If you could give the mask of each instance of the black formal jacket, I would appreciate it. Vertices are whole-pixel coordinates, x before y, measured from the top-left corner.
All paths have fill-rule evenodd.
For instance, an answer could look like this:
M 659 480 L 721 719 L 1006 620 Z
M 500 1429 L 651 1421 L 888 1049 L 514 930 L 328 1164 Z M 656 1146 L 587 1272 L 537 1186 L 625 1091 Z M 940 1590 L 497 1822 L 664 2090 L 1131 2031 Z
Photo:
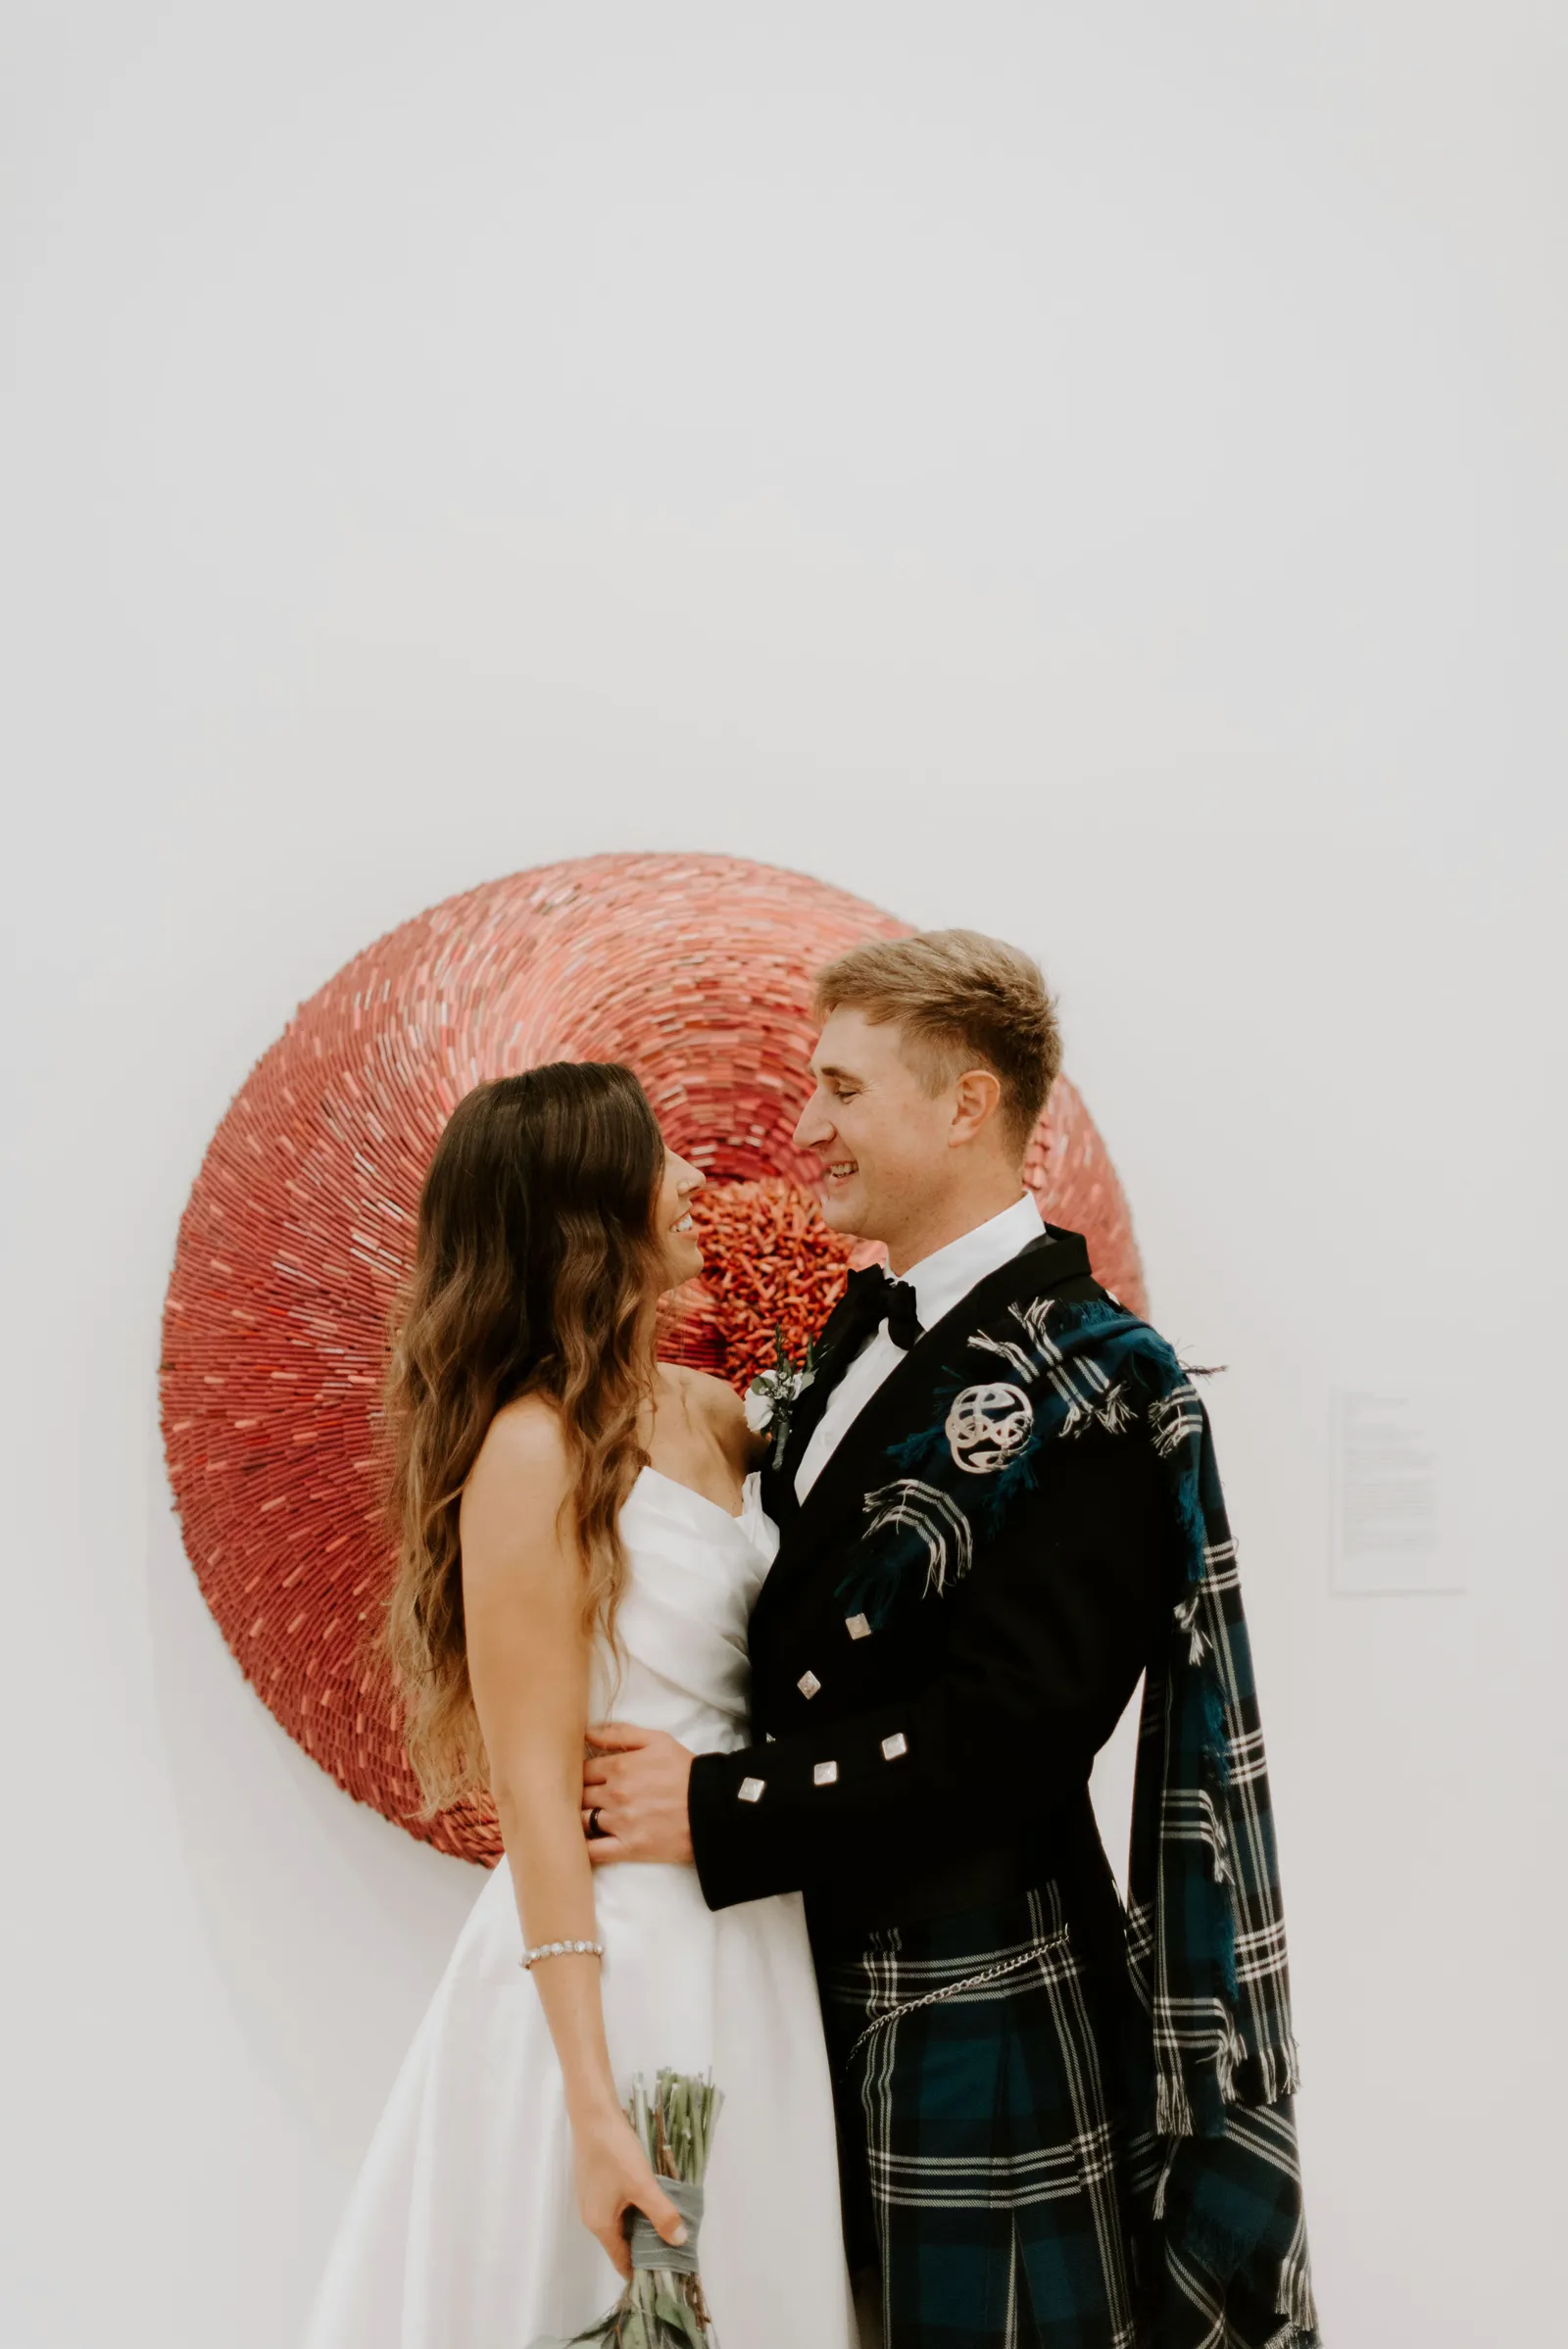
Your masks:
M 848 1429 L 803 1503 L 795 1501 L 794 1473 L 832 1390 L 863 1339 L 842 1302 L 823 1329 L 815 1382 L 797 1401 L 782 1461 L 764 1474 L 763 1498 L 782 1540 L 750 1622 L 753 1744 L 693 1763 L 690 1825 L 699 1879 L 711 1908 L 801 1888 L 815 1936 L 962 1912 L 1055 1876 L 1075 1909 L 1094 1909 L 1105 1933 L 1116 1904 L 1086 1791 L 1091 1765 L 1137 1686 L 1180 1574 L 1170 1493 L 1143 1418 L 1115 1433 L 1097 1427 L 1044 1448 L 1032 1491 L 1011 1499 L 1004 1519 L 988 1525 L 985 1503 L 986 1407 L 912 1477 L 897 1445 L 934 1426 L 953 1430 L 958 1397 L 1007 1376 L 997 1346 L 1019 1335 L 1012 1308 L 1100 1297 L 1080 1236 L 1045 1225 L 1041 1237 L 976 1286 L 906 1354 Z

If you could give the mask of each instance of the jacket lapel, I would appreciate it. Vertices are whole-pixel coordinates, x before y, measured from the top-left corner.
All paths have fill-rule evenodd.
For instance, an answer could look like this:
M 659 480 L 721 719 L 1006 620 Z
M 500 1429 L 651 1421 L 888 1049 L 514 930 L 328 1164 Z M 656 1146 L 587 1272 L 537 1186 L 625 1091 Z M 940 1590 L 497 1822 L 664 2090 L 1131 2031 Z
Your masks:
M 826 1529 L 847 1504 L 858 1504 L 866 1490 L 867 1470 L 887 1444 L 910 1427 L 913 1396 L 934 1380 L 970 1329 L 1017 1296 L 1037 1297 L 1072 1280 L 1091 1277 L 1086 1244 L 1080 1235 L 1046 1225 L 1040 1237 L 973 1288 L 906 1352 L 851 1424 L 803 1501 L 795 1500 L 794 1478 L 804 1448 L 845 1365 L 836 1361 L 807 1394 L 809 1399 L 822 1390 L 810 1427 L 797 1437 L 805 1419 L 794 1422 L 779 1478 L 784 1515 L 770 1509 L 781 1534 L 780 1548 L 757 1600 L 758 1609 L 790 1577 L 796 1553 L 821 1553 Z

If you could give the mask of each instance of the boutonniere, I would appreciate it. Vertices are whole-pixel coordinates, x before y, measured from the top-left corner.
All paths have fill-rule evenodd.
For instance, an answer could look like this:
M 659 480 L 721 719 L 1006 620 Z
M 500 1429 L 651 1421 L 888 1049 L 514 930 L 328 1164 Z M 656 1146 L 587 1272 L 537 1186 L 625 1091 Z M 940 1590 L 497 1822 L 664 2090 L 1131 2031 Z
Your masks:
M 785 1351 L 781 1328 L 775 1328 L 775 1364 L 755 1378 L 744 1396 L 746 1423 L 755 1434 L 773 1434 L 771 1464 L 775 1469 L 781 1464 L 795 1406 L 815 1376 L 815 1342 L 808 1340 L 804 1363 L 796 1364 Z

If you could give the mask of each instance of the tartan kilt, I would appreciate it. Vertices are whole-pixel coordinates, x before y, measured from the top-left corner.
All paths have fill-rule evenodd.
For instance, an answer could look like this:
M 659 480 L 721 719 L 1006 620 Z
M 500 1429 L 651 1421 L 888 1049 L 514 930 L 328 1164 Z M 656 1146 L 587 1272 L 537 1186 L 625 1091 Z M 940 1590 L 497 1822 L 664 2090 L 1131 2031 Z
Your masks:
M 1096 2017 L 1106 2012 L 1073 1944 L 1057 1885 L 1050 1884 L 984 1911 L 874 1931 L 817 1954 L 838 2110 L 852 2259 L 871 2253 L 881 2271 L 886 2349 L 1132 2349 L 1136 2338 L 1128 2166 L 1116 2049 L 1102 2051 Z M 869 2210 L 856 2211 L 857 2178 L 869 2182 Z

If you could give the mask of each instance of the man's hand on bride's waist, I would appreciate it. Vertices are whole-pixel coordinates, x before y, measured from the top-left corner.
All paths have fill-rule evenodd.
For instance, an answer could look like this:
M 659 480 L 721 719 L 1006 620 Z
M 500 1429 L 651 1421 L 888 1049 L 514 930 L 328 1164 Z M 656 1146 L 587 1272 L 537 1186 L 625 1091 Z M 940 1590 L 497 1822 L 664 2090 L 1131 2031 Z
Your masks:
M 582 1806 L 591 1861 L 596 1865 L 634 1861 L 691 1864 L 693 1856 L 688 1811 L 688 1789 L 693 1756 L 668 1734 L 616 1723 L 592 1725 L 587 1734 L 592 1752 L 584 1765 Z

